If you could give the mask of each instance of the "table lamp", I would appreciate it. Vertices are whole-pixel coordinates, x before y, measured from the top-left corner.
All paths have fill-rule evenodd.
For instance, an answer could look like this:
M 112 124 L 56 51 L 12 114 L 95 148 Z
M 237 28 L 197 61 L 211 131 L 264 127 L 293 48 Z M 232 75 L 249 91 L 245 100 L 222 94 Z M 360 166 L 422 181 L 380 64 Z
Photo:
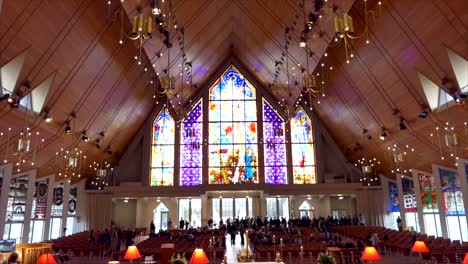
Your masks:
M 130 263 L 134 263 L 132 262 L 134 261 L 132 260 L 141 258 L 141 256 L 136 246 L 129 246 L 124 256 L 125 261 L 126 260 L 130 260 Z
M 51 253 L 43 253 L 39 258 L 37 262 L 37 264 L 57 264 L 57 263 L 54 257 Z
M 424 241 L 418 241 L 420 240 L 416 241 L 415 242 L 413 246 L 411 251 L 419 254 L 419 261 L 417 261 L 422 263 L 422 253 L 429 253 L 429 250 Z
M 463 264 L 468 264 L 468 253 L 465 253 L 465 258 L 464 256 Z
M 196 248 L 190 260 L 189 264 L 208 264 L 209 262 L 209 261 L 206 255 L 203 250 L 204 249 L 198 248 Z
M 361 257 L 361 260 L 366 261 L 370 262 L 368 263 L 373 263 L 373 261 L 379 261 L 381 260 L 381 256 L 380 255 L 375 248 L 376 247 L 370 246 L 369 247 L 365 247 L 364 251 Z

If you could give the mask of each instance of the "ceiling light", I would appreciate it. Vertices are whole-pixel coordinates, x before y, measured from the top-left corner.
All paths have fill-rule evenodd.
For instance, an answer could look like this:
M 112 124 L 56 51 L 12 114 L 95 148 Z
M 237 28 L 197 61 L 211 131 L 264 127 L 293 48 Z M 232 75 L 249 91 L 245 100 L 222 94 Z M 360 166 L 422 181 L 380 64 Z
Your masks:
M 407 125 L 406 127 L 404 120 L 405 122 L 404 118 L 400 118 L 400 122 L 399 124 L 400 130 L 405 130 L 407 129 Z
M 86 131 L 85 129 L 82 133 L 81 139 L 85 142 L 88 142 L 89 140 L 89 138 L 86 133 Z
M 19 99 L 13 94 L 12 94 L 8 96 L 7 101 L 11 108 L 18 108 Z
M 301 38 L 300 42 L 299 43 L 299 47 L 304 48 L 306 47 L 306 43 L 305 39 Z
M 48 113 L 46 113 L 44 117 L 44 121 L 47 123 L 51 123 L 53 119 L 51 115 Z
M 387 136 L 386 130 L 383 126 L 382 131 L 379 138 L 380 138 L 380 140 L 384 141 L 386 136 Z
M 418 116 L 418 117 L 424 119 L 425 117 L 426 119 L 428 115 L 428 111 L 426 110 L 424 110 L 420 112 Z
M 72 131 L 71 126 L 69 122 L 66 123 L 65 131 L 64 129 L 65 134 L 71 134 Z

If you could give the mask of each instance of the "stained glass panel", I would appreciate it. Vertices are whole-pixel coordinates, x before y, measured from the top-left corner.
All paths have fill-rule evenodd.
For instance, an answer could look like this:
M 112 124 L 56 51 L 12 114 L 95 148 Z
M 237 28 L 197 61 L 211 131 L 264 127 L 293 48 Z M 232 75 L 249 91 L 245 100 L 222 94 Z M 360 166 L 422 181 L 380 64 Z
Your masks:
M 255 89 L 235 67 L 231 66 L 213 85 L 210 89 L 209 96 L 209 184 L 216 184 L 243 183 L 258 183 L 257 168 L 257 159 L 258 155 L 257 144 L 257 114 Z
M 188 114 L 182 123 L 181 132 L 181 173 L 180 182 L 181 186 L 189 186 L 198 185 L 202 183 L 202 132 L 203 131 L 202 102 L 200 101 Z
M 286 157 L 284 121 L 280 116 L 271 106 L 266 100 L 263 100 L 263 124 L 264 152 L 265 174 L 265 182 L 271 184 L 286 184 L 287 182 Z
M 398 199 L 398 192 L 397 183 L 395 182 L 390 181 L 388 182 L 389 192 L 389 199 L 390 211 L 393 212 L 400 212 L 400 207 Z
M 151 186 L 168 186 L 173 185 L 174 161 L 175 124 L 175 122 L 167 109 L 164 109 L 157 117 L 153 123 L 153 143 L 151 157 L 151 166 L 152 164 L 150 183 Z
M 312 184 L 316 183 L 315 156 L 313 136 L 312 125 L 312 121 L 304 110 L 300 108 L 291 120 L 291 133 L 292 155 L 294 183 L 297 184 Z

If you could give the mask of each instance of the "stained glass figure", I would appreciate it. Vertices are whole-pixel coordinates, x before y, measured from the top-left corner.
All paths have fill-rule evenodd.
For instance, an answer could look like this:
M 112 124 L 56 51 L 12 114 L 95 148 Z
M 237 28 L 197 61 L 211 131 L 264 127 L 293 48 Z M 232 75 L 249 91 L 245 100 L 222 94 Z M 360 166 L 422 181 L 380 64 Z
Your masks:
M 165 107 L 160 113 L 153 122 L 153 137 L 152 142 L 151 165 L 151 171 L 150 186 L 169 186 L 173 185 L 174 165 L 174 154 L 175 132 L 175 121 L 168 111 Z
M 313 135 L 312 122 L 306 112 L 300 107 L 294 117 L 290 120 L 291 124 L 291 135 L 293 171 L 294 183 L 297 184 L 312 184 L 316 183 L 316 179 L 315 156 Z
M 235 67 L 231 65 L 223 74 L 212 86 L 209 91 L 209 184 L 216 184 L 247 183 L 258 183 L 257 164 L 258 153 L 257 144 L 257 122 L 256 93 L 255 89 Z

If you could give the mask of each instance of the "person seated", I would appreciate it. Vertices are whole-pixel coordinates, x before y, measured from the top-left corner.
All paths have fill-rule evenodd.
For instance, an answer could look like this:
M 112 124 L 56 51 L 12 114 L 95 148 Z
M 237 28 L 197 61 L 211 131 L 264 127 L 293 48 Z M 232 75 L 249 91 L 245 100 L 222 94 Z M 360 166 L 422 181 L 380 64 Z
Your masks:
M 18 253 L 14 252 L 12 252 L 8 258 L 7 262 L 5 263 L 8 264 L 20 264 L 20 262 L 18 260 L 19 257 Z
M 356 246 L 350 241 L 348 241 L 348 242 L 344 244 L 344 248 L 355 248 Z

